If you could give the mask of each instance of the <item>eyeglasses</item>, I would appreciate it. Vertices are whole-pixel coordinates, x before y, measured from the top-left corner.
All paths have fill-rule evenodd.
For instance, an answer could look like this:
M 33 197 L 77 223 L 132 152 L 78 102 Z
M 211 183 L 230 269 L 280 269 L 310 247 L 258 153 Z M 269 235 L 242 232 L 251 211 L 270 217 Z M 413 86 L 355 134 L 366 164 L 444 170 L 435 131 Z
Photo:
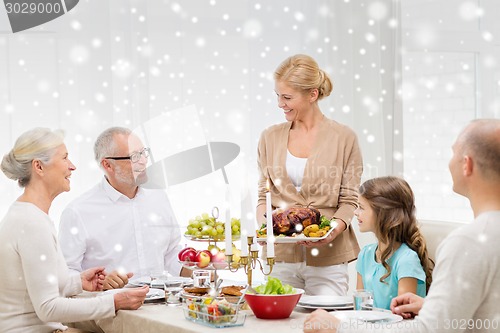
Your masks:
M 103 159 L 122 160 L 129 160 L 134 163 L 138 162 L 141 158 L 141 156 L 143 156 L 147 159 L 150 155 L 150 151 L 151 152 L 150 148 L 145 148 L 141 150 L 142 151 L 132 153 L 130 156 L 120 157 L 106 157 Z

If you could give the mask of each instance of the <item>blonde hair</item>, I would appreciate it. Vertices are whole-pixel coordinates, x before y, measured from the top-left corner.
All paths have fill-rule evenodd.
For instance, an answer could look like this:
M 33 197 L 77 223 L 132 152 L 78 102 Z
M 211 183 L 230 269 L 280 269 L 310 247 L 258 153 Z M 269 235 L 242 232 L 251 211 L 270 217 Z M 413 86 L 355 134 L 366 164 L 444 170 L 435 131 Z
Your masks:
M 320 69 L 316 61 L 310 56 L 301 54 L 297 54 L 288 58 L 282 62 L 274 72 L 274 80 L 284 82 L 296 89 L 305 92 L 307 92 L 313 89 L 318 89 L 318 100 L 330 95 L 330 94 L 333 89 L 332 83 L 327 73 Z
M 416 252 L 426 275 L 426 289 L 428 290 L 432 281 L 432 271 L 435 263 L 429 258 L 425 240 L 418 227 L 416 216 L 416 210 L 414 202 L 414 195 L 408 183 L 403 179 L 396 177 L 389 176 L 387 177 L 374 178 L 363 183 L 360 188 L 360 196 L 366 199 L 373 210 L 376 217 L 375 226 L 375 234 L 378 240 L 388 246 L 381 254 L 381 260 L 382 264 L 387 271 L 380 279 L 382 283 L 391 273 L 391 268 L 388 264 L 387 261 L 394 252 L 397 243 L 406 244 L 411 249 Z
M 47 128 L 35 128 L 22 134 L 16 141 L 13 147 L 8 154 L 4 155 L 0 166 L 3 173 L 10 179 L 16 180 L 20 187 L 26 187 L 29 183 L 31 179 L 31 167 L 32 161 L 36 159 L 48 164 L 55 153 L 57 147 L 63 144 L 64 136 L 63 132 L 59 130 L 53 131 Z

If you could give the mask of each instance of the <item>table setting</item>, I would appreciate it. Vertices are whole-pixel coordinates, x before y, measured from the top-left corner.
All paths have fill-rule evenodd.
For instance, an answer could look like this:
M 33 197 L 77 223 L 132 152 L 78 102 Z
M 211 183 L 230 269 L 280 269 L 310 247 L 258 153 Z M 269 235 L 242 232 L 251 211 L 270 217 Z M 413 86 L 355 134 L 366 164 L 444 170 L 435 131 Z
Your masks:
M 115 319 L 101 322 L 101 326 L 106 333 L 121 332 L 197 332 L 228 327 L 237 332 L 301 332 L 306 315 L 317 309 L 325 309 L 344 322 L 389 323 L 403 320 L 389 311 L 373 308 L 373 297 L 368 291 L 357 291 L 351 296 L 317 295 L 306 295 L 304 290 L 290 286 L 271 276 L 274 264 L 274 243 L 298 243 L 308 239 L 313 242 L 325 238 L 337 225 L 335 220 L 328 220 L 312 208 L 292 207 L 285 210 L 271 210 L 270 192 L 266 192 L 266 220 L 271 229 L 264 225 L 257 231 L 247 223 L 231 217 L 229 206 L 230 190 L 226 191 L 225 222 L 218 221 L 219 209 L 215 206 L 210 217 L 206 213 L 191 219 L 186 232 L 188 241 L 208 243 L 208 249 L 196 250 L 189 245 L 178 253 L 179 262 L 193 273 L 191 278 L 169 276 L 166 272 L 153 272 L 148 276 L 131 280 L 128 287 L 147 285 L 151 288 L 142 307 L 136 311 L 119 310 Z M 223 270 L 230 273 L 243 272 L 247 281 L 231 281 L 219 278 L 217 270 Z M 267 278 L 264 284 L 254 286 L 252 273 L 257 269 Z M 259 246 L 267 246 L 267 258 L 259 259 Z M 236 248 L 233 242 L 241 237 L 241 249 Z M 226 249 L 218 248 L 222 241 Z

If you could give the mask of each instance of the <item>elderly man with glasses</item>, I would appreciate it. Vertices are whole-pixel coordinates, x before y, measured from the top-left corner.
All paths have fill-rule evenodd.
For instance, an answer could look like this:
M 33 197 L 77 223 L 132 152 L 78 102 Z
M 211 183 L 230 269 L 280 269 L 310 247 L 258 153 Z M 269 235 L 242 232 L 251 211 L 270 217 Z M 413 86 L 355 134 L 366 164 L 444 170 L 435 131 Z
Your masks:
M 180 249 L 180 229 L 166 194 L 163 190 L 146 189 L 141 187 L 147 180 L 146 170 L 150 149 L 143 146 L 142 141 L 127 128 L 115 127 L 106 130 L 97 138 L 94 148 L 95 158 L 100 167 L 105 172 L 101 182 L 69 204 L 62 213 L 59 230 L 60 244 L 69 268 L 75 271 L 81 272 L 89 267 L 104 266 L 108 273 L 104 285 L 105 289 L 121 288 L 128 283 L 128 279 L 133 275 L 137 277 L 150 276 L 151 272 L 166 271 L 175 276 L 180 275 L 181 267 L 177 260 L 177 254 Z

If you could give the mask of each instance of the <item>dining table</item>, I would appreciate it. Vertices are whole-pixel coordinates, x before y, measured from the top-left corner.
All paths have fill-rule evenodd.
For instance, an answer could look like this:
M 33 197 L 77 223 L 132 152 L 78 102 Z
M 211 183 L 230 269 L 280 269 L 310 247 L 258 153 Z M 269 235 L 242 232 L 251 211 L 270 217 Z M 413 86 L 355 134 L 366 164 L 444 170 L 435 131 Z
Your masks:
M 317 304 L 318 297 L 320 302 L 326 302 L 323 308 L 330 312 L 334 306 L 337 317 L 352 315 L 352 306 L 338 303 L 336 305 L 326 306 L 332 300 L 331 296 L 320 296 L 309 296 L 303 295 L 302 299 L 292 312 L 289 318 L 283 319 L 258 319 L 246 303 L 238 313 L 244 314 L 245 318 L 243 325 L 218 328 L 207 326 L 198 322 L 194 322 L 186 318 L 184 311 L 188 312 L 185 303 L 175 304 L 168 304 L 164 297 L 160 294 L 157 299 L 153 298 L 145 302 L 138 310 L 118 310 L 114 317 L 97 320 L 93 322 L 105 333 L 146 333 L 171 332 L 188 333 L 213 332 L 220 330 L 227 332 L 290 333 L 303 332 L 305 318 L 317 307 L 307 305 Z M 97 297 L 100 293 L 85 292 L 76 297 Z M 238 281 L 224 280 L 229 285 L 238 285 Z M 345 296 L 334 296 L 342 299 L 337 301 L 345 302 Z M 382 311 L 393 316 L 388 310 L 376 309 L 376 311 Z M 355 313 L 356 321 L 361 313 Z M 315 297 L 306 301 L 306 297 Z M 348 317 L 343 320 L 353 320 Z
M 137 310 L 119 310 L 114 318 L 108 318 L 97 321 L 97 323 L 105 333 L 135 333 L 139 332 L 144 333 L 172 332 L 179 333 L 194 333 L 218 331 L 227 332 L 242 332 L 276 333 L 278 330 L 280 333 L 293 332 L 302 332 L 305 318 L 310 311 L 298 308 L 294 310 L 289 318 L 285 319 L 268 320 L 256 318 L 251 310 L 240 310 L 246 317 L 244 324 L 240 326 L 221 328 L 214 328 L 190 321 L 185 318 L 182 306 L 174 306 L 167 305 L 163 302 L 159 303 L 147 303 Z

